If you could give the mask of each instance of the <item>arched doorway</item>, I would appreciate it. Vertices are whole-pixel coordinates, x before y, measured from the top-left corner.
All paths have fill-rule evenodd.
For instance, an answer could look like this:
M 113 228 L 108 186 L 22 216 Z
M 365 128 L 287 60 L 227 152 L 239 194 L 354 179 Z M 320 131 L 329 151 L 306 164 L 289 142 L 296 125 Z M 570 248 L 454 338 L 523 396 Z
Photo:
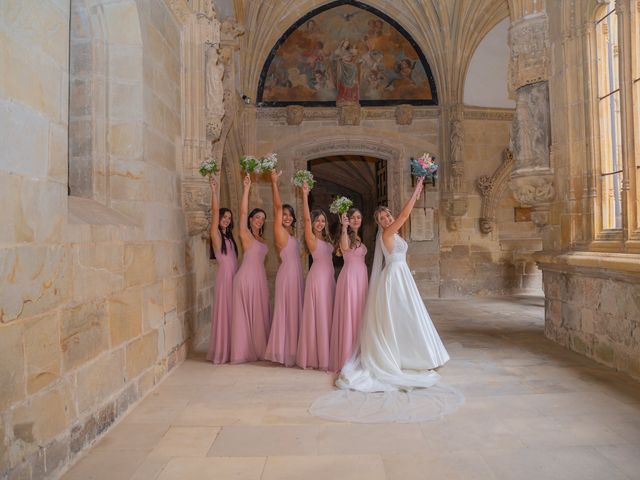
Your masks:
M 328 212 L 328 207 L 336 196 L 345 196 L 351 199 L 355 205 L 363 214 L 363 222 L 361 235 L 368 250 L 367 263 L 371 267 L 376 231 L 376 225 L 373 219 L 373 212 L 378 205 L 388 204 L 387 191 L 387 164 L 386 160 L 365 155 L 332 155 L 307 161 L 307 168 L 312 172 L 317 183 L 310 196 L 311 208 L 321 208 L 328 214 L 330 230 L 333 238 L 337 238 L 340 230 L 338 216 Z M 335 267 L 340 268 L 342 261 L 338 261 Z

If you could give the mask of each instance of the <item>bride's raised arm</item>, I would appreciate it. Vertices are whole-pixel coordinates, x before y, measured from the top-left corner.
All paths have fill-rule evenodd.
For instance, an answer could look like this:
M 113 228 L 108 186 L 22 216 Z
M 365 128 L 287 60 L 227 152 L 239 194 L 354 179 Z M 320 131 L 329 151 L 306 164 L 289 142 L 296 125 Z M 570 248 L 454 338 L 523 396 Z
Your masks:
M 422 191 L 423 187 L 424 178 L 422 177 L 417 180 L 415 188 L 413 193 L 409 200 L 405 204 L 399 214 L 395 219 L 388 227 L 384 229 L 383 238 L 386 246 L 389 239 L 400 230 L 400 229 L 408 219 L 415 204 Z

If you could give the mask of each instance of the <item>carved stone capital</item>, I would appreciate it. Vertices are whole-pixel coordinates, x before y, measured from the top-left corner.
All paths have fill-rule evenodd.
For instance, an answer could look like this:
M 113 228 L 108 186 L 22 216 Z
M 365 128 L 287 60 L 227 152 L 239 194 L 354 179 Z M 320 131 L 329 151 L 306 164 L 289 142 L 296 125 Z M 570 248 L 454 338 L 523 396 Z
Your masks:
M 397 105 L 395 112 L 396 124 L 401 125 L 410 125 L 413 120 L 413 105 Z
M 209 216 L 211 191 L 206 178 L 203 177 L 187 176 L 182 180 L 183 203 L 189 235 L 196 235 L 206 230 L 209 225 Z
M 345 104 L 338 107 L 338 115 L 339 125 L 344 126 L 356 126 L 360 124 L 361 116 L 361 110 L 360 105 L 356 104 Z
M 522 86 L 547 80 L 549 76 L 550 55 L 549 50 L 548 20 L 546 14 L 542 13 L 532 16 L 526 17 L 512 24 L 509 31 L 510 58 L 509 69 L 509 88 L 512 93 Z
M 286 107 L 286 114 L 287 124 L 296 126 L 301 124 L 304 120 L 305 110 L 303 106 L 295 105 L 291 105 Z
M 237 43 L 237 38 L 241 36 L 245 33 L 244 27 L 233 18 L 230 17 L 223 20 L 220 31 L 221 33 L 221 42 L 225 44 L 232 44 Z
M 446 214 L 447 228 L 451 231 L 456 231 L 460 228 L 462 217 L 467 213 L 468 207 L 468 201 L 466 196 L 454 196 L 446 200 Z
M 531 169 L 523 170 L 512 172 L 509 185 L 517 201 L 524 206 L 535 207 L 549 204 L 555 198 L 554 175 L 550 169 Z

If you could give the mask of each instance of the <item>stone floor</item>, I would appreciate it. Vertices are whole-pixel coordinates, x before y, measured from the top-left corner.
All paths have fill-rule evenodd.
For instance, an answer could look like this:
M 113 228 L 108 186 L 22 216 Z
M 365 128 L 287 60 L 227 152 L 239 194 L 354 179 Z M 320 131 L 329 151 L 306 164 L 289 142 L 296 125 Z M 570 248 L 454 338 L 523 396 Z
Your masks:
M 364 425 L 331 422 L 309 416 L 307 408 L 316 397 L 331 389 L 332 376 L 321 372 L 282 368 L 266 363 L 214 366 L 197 357 L 182 364 L 65 475 L 64 480 L 115 479 L 119 480 L 260 479 L 367 479 L 436 479 L 599 480 L 640 479 L 640 384 L 554 344 L 544 338 L 542 298 L 533 297 L 501 299 L 431 300 L 426 303 L 453 359 L 440 370 L 445 382 L 460 388 L 467 398 L 464 407 L 442 420 L 420 424 Z

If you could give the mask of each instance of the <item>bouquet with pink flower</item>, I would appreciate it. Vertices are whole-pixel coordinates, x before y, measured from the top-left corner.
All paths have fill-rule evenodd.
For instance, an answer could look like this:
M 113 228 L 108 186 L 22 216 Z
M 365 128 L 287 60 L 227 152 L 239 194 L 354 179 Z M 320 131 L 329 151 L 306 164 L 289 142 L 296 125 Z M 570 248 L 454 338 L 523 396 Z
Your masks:
M 412 175 L 416 177 L 423 177 L 426 179 L 430 179 L 434 185 L 437 178 L 438 165 L 435 161 L 435 157 L 425 152 L 424 154 L 416 159 L 412 158 L 410 161 Z

